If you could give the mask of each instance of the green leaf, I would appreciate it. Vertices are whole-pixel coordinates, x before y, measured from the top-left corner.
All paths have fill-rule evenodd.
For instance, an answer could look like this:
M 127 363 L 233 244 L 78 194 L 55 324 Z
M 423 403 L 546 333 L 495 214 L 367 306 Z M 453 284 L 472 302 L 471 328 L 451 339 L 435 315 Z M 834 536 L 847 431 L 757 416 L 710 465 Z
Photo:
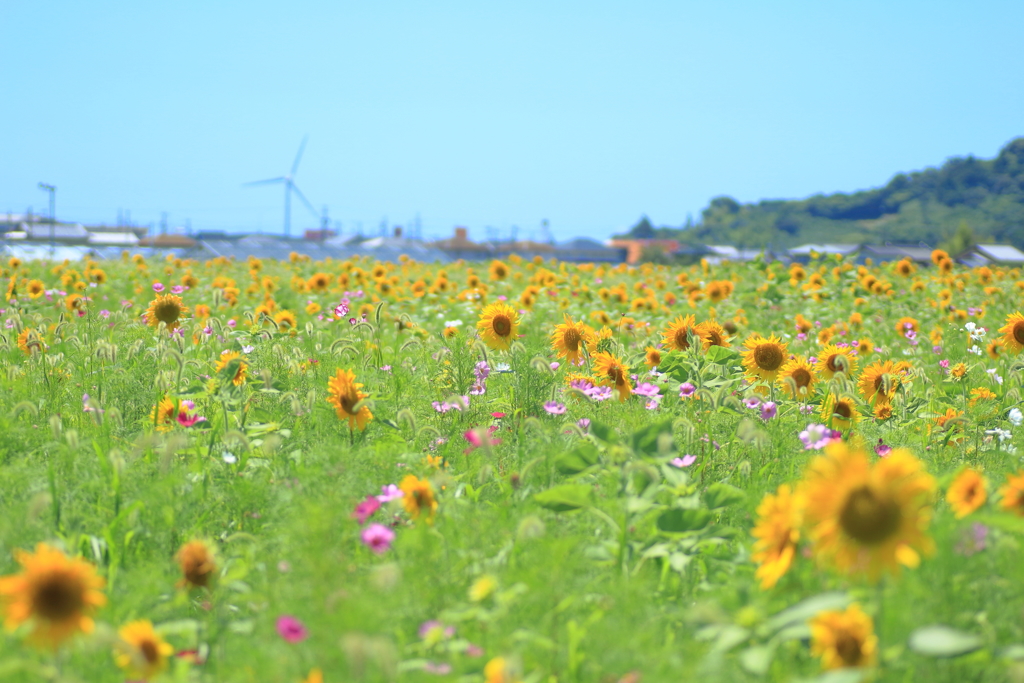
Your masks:
M 726 364 L 733 364 L 730 362 L 738 360 L 739 354 L 733 347 L 712 346 L 707 349 L 706 357 L 711 363 Z
M 943 625 L 933 625 L 916 629 L 910 636 L 908 644 L 911 650 L 925 656 L 942 658 L 949 657 L 955 657 L 978 650 L 983 646 L 983 641 L 980 636 Z
M 976 514 L 972 518 L 981 523 L 1007 532 L 1020 534 L 1024 533 L 1024 518 L 1011 514 L 988 513 L 986 514 Z
M 680 533 L 700 530 L 706 527 L 711 521 L 713 513 L 704 509 L 691 509 L 687 510 L 677 509 L 672 509 L 662 513 L 658 518 L 656 523 L 659 530 L 672 533 Z
M 599 452 L 596 446 L 589 442 L 584 442 L 571 450 L 556 457 L 554 465 L 558 471 L 563 474 L 576 474 L 584 471 L 597 464 L 599 457 Z
M 804 623 L 822 611 L 839 609 L 848 605 L 851 600 L 845 592 L 827 592 L 808 598 L 776 614 L 767 621 L 766 626 L 770 631 L 777 631 L 787 626 L 799 623 Z
M 723 483 L 715 483 L 708 488 L 704 495 L 704 499 L 709 509 L 714 509 L 723 508 L 733 504 L 741 502 L 745 499 L 745 495 L 743 491 L 733 486 Z
M 590 486 L 578 484 L 563 484 L 534 495 L 534 500 L 544 508 L 557 512 L 563 512 L 580 509 L 592 505 L 593 492 Z
M 762 676 L 768 672 L 775 653 L 775 647 L 771 645 L 759 645 L 744 650 L 739 656 L 741 665 L 745 670 L 752 674 Z
M 588 432 L 601 441 L 611 444 L 616 443 L 619 441 L 617 433 L 609 426 L 596 422 L 591 422 Z
M 669 446 L 667 452 L 671 452 L 673 447 L 671 439 L 673 422 L 672 418 L 656 423 L 652 424 L 636 432 L 631 437 L 631 445 L 634 451 L 639 454 L 652 455 L 658 454 L 664 447 L 659 450 L 659 442 L 662 435 L 667 435 L 668 438 L 666 442 Z

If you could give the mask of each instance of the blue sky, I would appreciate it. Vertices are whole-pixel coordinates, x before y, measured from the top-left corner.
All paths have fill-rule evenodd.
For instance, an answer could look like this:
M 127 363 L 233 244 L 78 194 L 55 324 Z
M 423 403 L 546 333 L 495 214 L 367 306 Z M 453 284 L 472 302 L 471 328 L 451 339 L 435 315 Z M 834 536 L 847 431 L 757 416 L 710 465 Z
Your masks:
M 558 239 L 579 234 L 604 237 L 648 214 L 656 224 L 680 225 L 723 193 L 747 201 L 853 190 L 882 184 L 897 172 L 938 164 L 952 155 L 994 156 L 1007 141 L 1024 133 L 1024 55 L 1019 34 L 1024 18 L 1023 2 L 529 2 L 303 2 L 49 3 L 8 1 L 0 4 L 0 212 L 45 209 L 40 180 L 56 185 L 58 218 L 115 223 L 120 208 L 144 225 L 169 212 L 171 226 L 272 232 L 282 230 L 283 198 L 279 187 L 242 188 L 243 182 L 286 174 L 304 134 L 310 139 L 295 181 L 318 209 L 324 205 L 346 231 L 376 232 L 379 224 L 408 225 L 419 214 L 425 236 L 446 236 L 456 224 L 483 238 L 489 225 L 500 235 L 538 236 L 544 218 Z M 317 218 L 293 203 L 293 230 L 316 226 Z

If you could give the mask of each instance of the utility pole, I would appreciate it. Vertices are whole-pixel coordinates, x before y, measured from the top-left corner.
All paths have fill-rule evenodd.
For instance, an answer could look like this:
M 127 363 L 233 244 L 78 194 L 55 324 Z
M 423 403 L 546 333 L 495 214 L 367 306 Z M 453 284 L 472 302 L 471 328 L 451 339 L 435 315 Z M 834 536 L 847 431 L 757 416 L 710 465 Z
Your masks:
M 167 235 L 168 219 L 168 214 L 166 211 L 161 213 L 161 221 L 160 225 L 161 235 Z
M 52 185 L 40 182 L 38 188 L 49 193 L 49 211 L 50 215 L 49 219 L 50 225 L 50 254 L 52 259 L 55 250 L 55 194 L 56 188 Z

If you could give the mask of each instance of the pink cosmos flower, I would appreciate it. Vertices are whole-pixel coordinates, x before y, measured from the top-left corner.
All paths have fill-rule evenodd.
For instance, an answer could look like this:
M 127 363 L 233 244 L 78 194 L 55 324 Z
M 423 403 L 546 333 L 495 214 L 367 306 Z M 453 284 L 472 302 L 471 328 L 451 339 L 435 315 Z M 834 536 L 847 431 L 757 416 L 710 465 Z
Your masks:
M 695 393 L 696 388 L 691 382 L 685 382 L 680 385 L 679 394 L 680 398 L 687 398 L 691 396 Z
M 162 292 L 165 288 L 163 284 L 159 282 L 155 282 L 157 283 L 153 283 L 152 288 L 154 292 L 158 293 Z
M 552 415 L 560 415 L 566 413 L 566 407 L 564 404 L 554 401 L 549 401 L 544 404 L 543 407 L 546 412 Z
M 670 461 L 670 464 L 678 468 L 683 468 L 691 466 L 697 459 L 695 455 L 685 455 L 682 457 L 677 457 Z
M 806 450 L 819 450 L 836 440 L 841 439 L 841 432 L 833 430 L 824 425 L 818 424 L 808 424 L 805 430 L 799 432 L 799 438 Z
M 404 497 L 404 494 L 395 483 L 381 486 L 382 493 L 375 498 L 381 503 L 387 503 Z
M 382 554 L 391 548 L 391 544 L 395 538 L 395 533 L 389 528 L 381 524 L 375 523 L 363 530 L 361 537 L 362 542 L 376 554 Z
M 875 453 L 880 457 L 886 457 L 892 451 L 892 447 L 885 444 L 881 438 L 880 438 L 877 444 L 874 449 Z
M 760 409 L 760 418 L 766 421 L 774 418 L 777 414 L 777 406 L 775 402 L 768 401 L 761 404 Z
M 206 421 L 206 418 L 197 414 L 197 410 L 194 402 L 190 400 L 183 400 L 179 407 L 179 411 L 176 417 L 178 424 L 184 427 L 190 427 L 198 423 Z
M 184 292 L 185 291 L 185 287 L 180 285 L 176 285 L 171 288 L 171 292 L 174 294 L 180 294 Z
M 297 643 L 305 640 L 308 636 L 308 631 L 301 621 L 292 616 L 287 615 L 283 615 L 276 620 L 276 628 L 280 636 L 289 643 Z
M 485 430 L 479 427 L 468 430 L 464 433 L 464 438 L 469 442 L 470 446 L 463 452 L 467 454 L 477 448 L 494 446 L 501 443 L 501 439 L 494 439 L 490 436 L 497 430 L 498 426 L 490 426 Z
M 373 515 L 381 506 L 381 501 L 377 498 L 373 496 L 367 496 L 367 498 L 357 504 L 351 516 L 356 519 L 360 525 L 363 525 L 369 517 Z

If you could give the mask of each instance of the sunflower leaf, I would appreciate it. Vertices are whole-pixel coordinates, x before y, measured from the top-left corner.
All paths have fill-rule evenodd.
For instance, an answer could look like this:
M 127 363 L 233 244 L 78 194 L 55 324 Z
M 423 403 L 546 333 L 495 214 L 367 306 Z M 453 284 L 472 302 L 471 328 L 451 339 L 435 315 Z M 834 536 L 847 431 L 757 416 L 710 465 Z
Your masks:
M 565 512 L 588 507 L 592 504 L 593 492 L 590 486 L 579 484 L 563 484 L 534 495 L 534 500 L 543 507 L 556 512 Z
M 909 637 L 908 644 L 911 650 L 925 656 L 941 658 L 960 656 L 980 649 L 983 645 L 983 640 L 980 636 L 943 625 L 932 625 L 916 629 Z

